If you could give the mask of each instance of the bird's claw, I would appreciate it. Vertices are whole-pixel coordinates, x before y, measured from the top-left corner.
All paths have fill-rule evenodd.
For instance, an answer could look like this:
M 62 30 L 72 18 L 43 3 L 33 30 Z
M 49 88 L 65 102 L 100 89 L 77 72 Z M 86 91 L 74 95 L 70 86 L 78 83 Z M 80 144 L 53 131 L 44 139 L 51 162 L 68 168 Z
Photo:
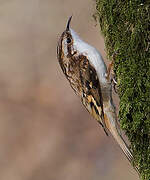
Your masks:
M 117 86 L 117 82 L 115 77 L 114 76 L 111 80 L 112 85 L 115 92 L 116 93 L 118 93 L 117 87 L 115 86 Z

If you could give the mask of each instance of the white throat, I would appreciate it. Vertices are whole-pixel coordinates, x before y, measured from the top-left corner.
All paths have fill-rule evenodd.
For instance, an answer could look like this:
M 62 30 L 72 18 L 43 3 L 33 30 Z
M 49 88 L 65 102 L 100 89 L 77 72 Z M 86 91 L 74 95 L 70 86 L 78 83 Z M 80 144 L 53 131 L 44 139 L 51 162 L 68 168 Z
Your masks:
M 102 57 L 101 56 L 98 50 L 92 46 L 80 39 L 80 37 L 76 34 L 77 33 L 73 31 L 75 30 L 70 29 L 72 37 L 73 37 L 74 43 L 74 50 L 75 50 L 81 54 L 85 55 L 88 59 L 91 64 L 95 69 L 97 73 L 99 80 L 101 83 L 106 84 L 107 82 L 106 76 L 107 70 L 107 69 Z

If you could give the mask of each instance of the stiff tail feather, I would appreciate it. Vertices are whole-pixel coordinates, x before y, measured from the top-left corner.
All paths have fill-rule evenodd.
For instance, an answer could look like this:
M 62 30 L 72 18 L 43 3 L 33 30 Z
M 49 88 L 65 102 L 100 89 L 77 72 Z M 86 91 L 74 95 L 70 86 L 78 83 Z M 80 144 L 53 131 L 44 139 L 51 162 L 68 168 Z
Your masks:
M 133 160 L 133 156 L 128 146 L 123 138 L 119 132 L 117 127 L 113 127 L 115 128 L 110 129 L 110 131 L 116 141 L 119 145 L 121 149 L 129 161 L 131 164 Z M 139 171 L 138 167 L 134 166 L 133 166 L 136 171 L 140 176 Z
M 133 157 L 132 153 L 129 148 L 122 136 L 121 136 L 119 127 L 117 123 L 116 115 L 114 111 L 108 111 L 106 112 L 105 110 L 105 114 L 104 116 L 106 124 L 107 127 L 114 138 L 127 158 L 129 161 L 131 163 L 133 159 Z M 138 167 L 134 167 L 134 168 L 138 173 L 139 175 L 139 171 Z
M 112 127 L 110 130 L 111 133 L 114 138 L 117 142 L 124 153 L 129 161 L 132 162 L 133 158 L 133 156 L 130 150 L 129 149 L 129 148 L 125 141 L 118 131 L 119 130 L 115 127 Z

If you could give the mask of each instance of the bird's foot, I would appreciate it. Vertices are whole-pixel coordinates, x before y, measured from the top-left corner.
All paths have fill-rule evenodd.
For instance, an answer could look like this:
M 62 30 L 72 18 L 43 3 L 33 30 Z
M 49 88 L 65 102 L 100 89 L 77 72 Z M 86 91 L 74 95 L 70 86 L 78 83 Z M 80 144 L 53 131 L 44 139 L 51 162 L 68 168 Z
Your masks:
M 111 82 L 113 88 L 116 94 L 117 92 L 118 94 L 118 89 L 117 84 L 119 83 L 117 83 L 115 75 L 112 75 Z

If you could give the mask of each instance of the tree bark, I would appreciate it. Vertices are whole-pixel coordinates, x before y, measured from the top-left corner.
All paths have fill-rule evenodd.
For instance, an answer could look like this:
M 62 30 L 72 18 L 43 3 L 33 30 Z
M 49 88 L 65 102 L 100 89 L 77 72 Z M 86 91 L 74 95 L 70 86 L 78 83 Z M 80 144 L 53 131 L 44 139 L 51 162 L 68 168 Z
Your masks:
M 114 65 L 114 69 L 117 79 L 119 92 L 120 102 L 119 118 L 121 127 L 125 132 L 128 138 L 131 143 L 131 149 L 133 153 L 134 158 L 133 163 L 134 166 L 138 166 L 142 180 L 150 180 L 150 1 L 140 0 L 125 0 L 127 1 L 119 0 L 96 0 L 96 7 L 101 29 L 105 39 L 105 43 L 107 51 L 108 57 L 111 57 L 114 52 L 116 52 Z

